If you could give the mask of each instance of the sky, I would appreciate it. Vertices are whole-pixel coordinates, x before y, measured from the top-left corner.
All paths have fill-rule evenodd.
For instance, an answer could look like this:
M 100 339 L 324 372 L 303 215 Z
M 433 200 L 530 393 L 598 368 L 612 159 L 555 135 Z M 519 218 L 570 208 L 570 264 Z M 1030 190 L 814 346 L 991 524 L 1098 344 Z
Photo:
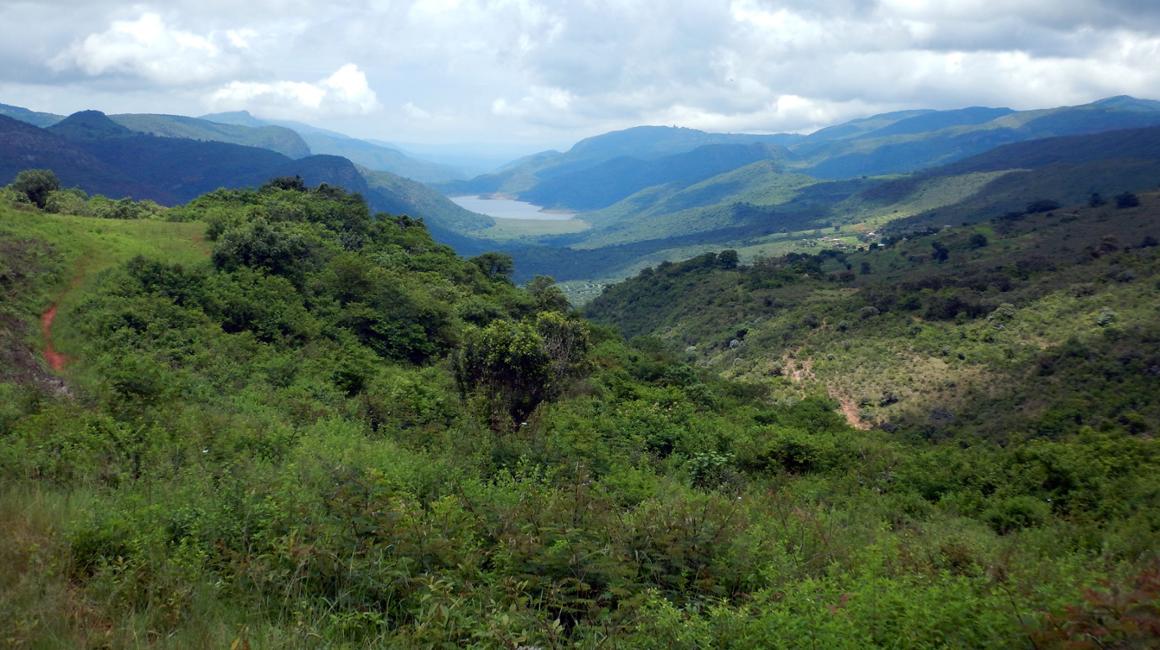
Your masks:
M 567 147 L 583 137 L 640 124 L 676 125 L 712 131 L 751 132 L 806 132 L 848 119 L 891 110 L 989 105 L 1024 109 L 1082 103 L 1117 94 L 1160 99 L 1160 0 L 348 0 L 332 3 L 302 0 L 173 0 L 132 3 L 103 0 L 0 0 L 0 102 L 64 114 L 91 107 L 108 113 L 157 112 L 192 115 L 243 109 L 264 117 L 297 120 L 358 136 L 394 142 L 505 147 L 515 152 Z

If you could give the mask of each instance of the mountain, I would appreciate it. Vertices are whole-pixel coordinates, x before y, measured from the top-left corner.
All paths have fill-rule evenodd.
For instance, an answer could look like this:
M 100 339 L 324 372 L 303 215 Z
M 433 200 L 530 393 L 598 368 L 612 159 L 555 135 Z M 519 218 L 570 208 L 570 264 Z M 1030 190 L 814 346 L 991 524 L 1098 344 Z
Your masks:
M 561 207 L 577 210 L 592 210 L 606 207 L 643 189 L 661 185 L 683 187 L 754 162 L 778 156 L 779 150 L 762 144 L 734 145 L 717 144 L 702 146 L 691 151 L 652 159 L 643 159 L 625 156 L 617 157 L 577 171 L 552 173 L 531 189 L 520 194 L 520 199 L 548 207 Z
M 76 112 L 46 129 L 49 132 L 69 140 L 81 142 L 92 141 L 100 141 L 121 138 L 131 138 L 135 136 L 135 132 L 111 120 L 103 112 L 92 110 Z
M 643 183 L 687 182 L 705 177 L 704 172 L 694 171 L 699 157 L 704 158 L 705 170 L 725 171 L 753 162 L 755 149 L 743 150 L 747 145 L 766 145 L 766 158 L 780 153 L 785 145 L 797 141 L 801 136 L 783 134 L 775 135 L 722 134 L 676 127 L 642 126 L 583 139 L 565 153 L 549 151 L 526 157 L 505 166 L 496 172 L 465 181 L 447 183 L 438 187 L 447 194 L 511 194 L 540 205 L 582 210 L 606 206 L 644 187 Z M 595 199 L 592 192 L 599 192 L 603 195 Z M 733 148 L 713 148 L 714 144 Z M 690 153 L 704 147 L 701 154 Z
M 96 111 L 82 111 L 44 130 L 8 120 L 5 124 L 5 137 L 1 145 L 5 161 L 10 161 L 0 182 L 8 182 L 21 168 L 46 167 L 54 170 L 66 186 L 76 186 L 88 192 L 153 200 L 163 204 L 180 203 L 217 188 L 259 185 L 276 176 L 301 175 L 309 184 L 332 183 L 361 193 L 367 190 L 365 181 L 350 162 L 338 157 L 316 155 L 296 161 L 270 150 L 224 143 L 160 137 L 135 133 Z
M 164 137 L 223 142 L 272 150 L 291 158 L 303 158 L 312 154 L 311 150 L 304 140 L 294 131 L 285 127 L 265 125 L 243 126 L 213 122 L 208 120 L 176 115 L 144 114 L 122 114 L 109 116 L 111 120 L 133 131 Z
M 214 189 L 258 186 L 277 176 L 301 176 L 309 187 L 325 183 L 364 195 L 374 210 L 427 219 L 435 229 L 470 232 L 491 226 L 491 218 L 464 210 L 430 188 L 393 174 L 360 169 L 344 157 L 316 154 L 295 160 L 269 149 L 218 142 L 148 135 L 133 131 L 98 111 L 82 111 L 45 130 L 0 116 L 0 184 L 9 182 L 19 171 L 28 168 L 52 168 L 66 187 L 76 186 L 90 193 L 154 200 L 165 205 L 183 203 Z
M 745 259 L 833 245 L 857 246 L 859 233 L 882 230 L 897 233 L 983 221 L 1010 213 L 1022 214 L 1031 203 L 1048 201 L 1064 205 L 1085 203 L 1094 192 L 1108 200 L 1124 191 L 1145 191 L 1156 187 L 1160 174 L 1160 126 L 1087 135 L 1037 139 L 1003 146 L 977 156 L 899 178 L 823 180 L 795 172 L 791 162 L 759 161 L 682 188 L 654 186 L 642 190 L 606 208 L 578 215 L 592 227 L 580 234 L 540 238 L 541 246 L 503 247 L 512 254 L 521 273 L 552 275 L 561 281 L 618 279 L 650 265 L 689 258 L 715 248 L 738 248 Z M 889 128 L 880 123 L 874 129 Z
M 1160 102 L 1118 96 L 1087 105 L 1018 112 L 1008 108 L 971 107 L 953 110 L 911 110 L 876 115 L 825 128 L 807 136 L 788 134 L 767 135 L 715 134 L 686 128 L 646 126 L 608 133 L 582 140 L 565 153 L 544 152 L 470 180 L 443 184 L 439 188 L 447 194 L 508 194 L 540 205 L 581 210 L 601 209 L 647 187 L 685 178 L 688 159 L 679 157 L 707 146 L 762 144 L 770 147 L 790 171 L 827 180 L 908 173 L 949 163 L 1007 144 L 1049 137 L 1160 125 Z M 732 168 L 714 167 L 724 173 L 755 161 L 741 159 Z M 703 149 L 700 156 L 708 158 L 715 149 Z
M 434 229 L 440 232 L 472 233 L 494 225 L 494 220 L 490 217 L 469 211 L 452 202 L 441 194 L 421 183 L 391 173 L 361 168 L 361 172 L 368 185 L 368 199 L 376 209 L 392 214 L 421 217 Z
M 63 119 L 64 116 L 41 112 L 33 111 L 22 107 L 0 104 L 0 116 L 5 116 L 39 127 L 46 127 L 56 123 Z
M 793 165 L 800 172 L 827 179 L 907 173 L 934 166 L 946 164 L 1008 144 L 1043 138 L 1160 125 L 1160 102 L 1117 97 L 1078 106 L 1016 112 L 1004 108 L 994 109 L 978 107 L 951 111 L 925 111 L 917 114 L 901 113 L 883 115 L 820 131 L 788 146 L 796 159 Z
M 73 142 L 45 130 L 5 116 L 0 116 L 0 184 L 8 184 L 22 169 L 43 168 L 53 169 L 65 187 L 75 186 L 94 189 L 114 197 L 129 196 L 145 196 L 149 189 L 145 185 L 124 175 L 120 170 L 107 164 Z
M 272 125 L 290 129 L 299 134 L 312 152 L 345 157 L 358 164 L 376 171 L 385 171 L 421 182 L 444 182 L 459 178 L 462 174 L 450 167 L 413 158 L 397 150 L 350 137 L 343 134 L 292 121 L 258 119 L 245 111 L 203 115 L 201 119 L 217 123 L 238 125 L 252 128 Z
M 1048 138 L 1004 146 L 983 154 L 919 174 L 912 180 L 895 181 L 892 185 L 986 174 L 996 175 L 994 179 L 966 198 L 894 222 L 890 227 L 896 230 L 923 228 L 933 224 L 955 224 L 978 221 L 1013 212 L 1019 213 L 1033 201 L 1049 201 L 1065 205 L 1085 202 L 1095 193 L 1108 200 L 1122 192 L 1154 189 L 1160 182 L 1160 127 L 1107 132 L 1091 135 Z

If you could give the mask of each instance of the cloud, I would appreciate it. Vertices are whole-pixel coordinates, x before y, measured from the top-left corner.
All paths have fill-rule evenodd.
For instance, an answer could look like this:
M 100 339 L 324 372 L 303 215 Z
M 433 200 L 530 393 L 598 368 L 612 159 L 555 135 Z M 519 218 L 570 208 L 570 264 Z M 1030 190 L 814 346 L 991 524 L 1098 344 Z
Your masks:
M 242 81 L 233 81 L 212 92 L 206 102 L 215 110 L 235 110 L 246 109 L 270 117 L 300 118 L 305 116 L 370 114 L 380 107 L 376 93 L 370 87 L 364 72 L 356 64 L 347 63 L 326 78 L 314 83 L 295 81 L 256 82 Z
M 307 0 L 134 0 L 139 6 L 119 0 L 0 0 L 0 90 L 13 89 L 0 100 L 64 113 L 63 107 L 147 107 L 181 113 L 198 100 L 215 109 L 246 108 L 273 116 L 308 118 L 323 126 L 379 138 L 435 141 L 512 139 L 556 147 L 599 132 L 647 122 L 725 130 L 800 131 L 875 112 L 911 108 L 947 108 L 983 104 L 1028 108 L 1080 103 L 1119 93 L 1160 98 L 1160 3 L 1153 0 L 749 0 L 582 0 L 349 0 L 316 12 Z
M 146 12 L 134 20 L 116 20 L 103 32 L 91 34 L 67 48 L 51 61 L 50 65 L 57 70 L 77 69 L 90 76 L 115 75 L 135 76 L 163 85 L 180 85 L 213 80 L 235 69 L 238 64 L 236 53 L 246 48 L 254 33 L 244 30 L 230 30 L 222 34 L 213 33 L 204 35 L 171 27 L 158 13 Z

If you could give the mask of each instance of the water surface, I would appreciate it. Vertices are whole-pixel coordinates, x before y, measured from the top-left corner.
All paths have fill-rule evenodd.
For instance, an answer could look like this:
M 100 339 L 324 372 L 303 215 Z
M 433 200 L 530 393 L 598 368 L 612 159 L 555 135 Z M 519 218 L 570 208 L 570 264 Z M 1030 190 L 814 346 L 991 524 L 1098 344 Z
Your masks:
M 505 198 L 494 198 L 486 196 L 469 196 L 450 197 L 450 200 L 468 210 L 500 219 L 550 220 L 555 221 L 569 220 L 574 216 L 574 212 L 559 210 L 547 210 L 531 203 Z

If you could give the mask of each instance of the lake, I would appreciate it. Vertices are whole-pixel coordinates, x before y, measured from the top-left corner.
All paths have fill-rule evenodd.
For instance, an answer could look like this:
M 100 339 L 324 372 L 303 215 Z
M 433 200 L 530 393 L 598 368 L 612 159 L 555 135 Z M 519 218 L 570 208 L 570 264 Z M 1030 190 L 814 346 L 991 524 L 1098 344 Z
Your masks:
M 573 212 L 561 210 L 546 211 L 539 206 L 526 202 L 503 198 L 492 198 L 484 196 L 458 196 L 449 198 L 456 204 L 470 211 L 490 216 L 499 219 L 514 219 L 559 221 L 568 220 L 575 216 Z

